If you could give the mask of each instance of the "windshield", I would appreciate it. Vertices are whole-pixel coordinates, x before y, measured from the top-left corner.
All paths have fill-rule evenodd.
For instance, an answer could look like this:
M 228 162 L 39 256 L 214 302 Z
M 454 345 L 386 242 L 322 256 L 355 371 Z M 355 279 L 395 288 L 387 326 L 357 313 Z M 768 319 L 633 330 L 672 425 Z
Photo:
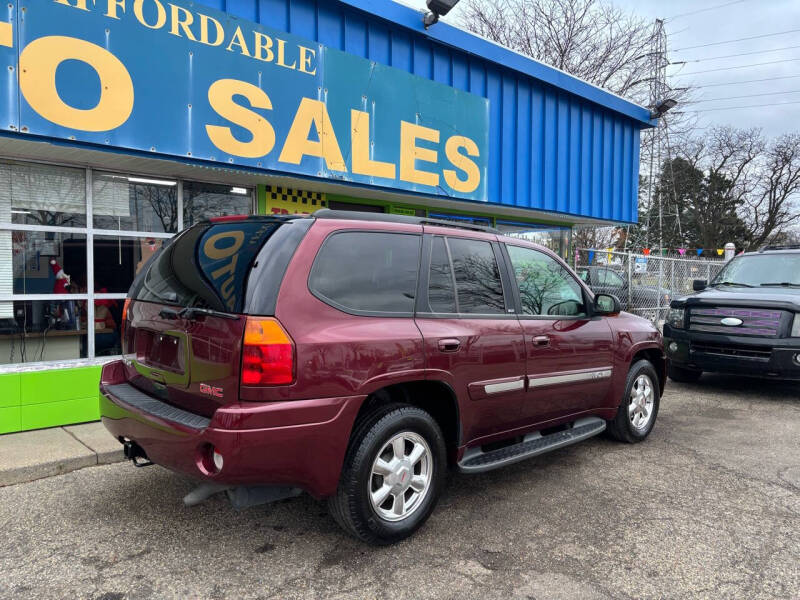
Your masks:
M 712 286 L 721 285 L 762 286 L 800 285 L 800 253 L 782 253 L 768 254 L 761 254 L 743 255 L 735 258 L 724 267 L 711 283 Z

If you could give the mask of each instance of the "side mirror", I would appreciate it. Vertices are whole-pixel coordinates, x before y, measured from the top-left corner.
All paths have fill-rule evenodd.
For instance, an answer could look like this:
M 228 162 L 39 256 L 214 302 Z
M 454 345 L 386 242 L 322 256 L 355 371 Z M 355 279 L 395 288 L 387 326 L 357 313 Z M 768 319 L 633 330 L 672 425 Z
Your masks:
M 594 303 L 594 315 L 615 315 L 620 313 L 622 309 L 620 301 L 615 295 L 600 293 L 595 296 Z
M 703 291 L 707 286 L 708 285 L 707 280 L 695 279 L 697 280 L 693 280 L 693 290 L 696 291 Z

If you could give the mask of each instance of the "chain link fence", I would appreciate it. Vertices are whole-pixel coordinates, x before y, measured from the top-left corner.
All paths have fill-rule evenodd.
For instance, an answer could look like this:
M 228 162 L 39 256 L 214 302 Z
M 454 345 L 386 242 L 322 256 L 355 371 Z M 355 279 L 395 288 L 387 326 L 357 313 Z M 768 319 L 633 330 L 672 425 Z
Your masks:
M 646 318 L 660 326 L 664 321 L 671 299 L 693 292 L 693 280 L 699 279 L 711 281 L 727 262 L 723 260 L 698 259 L 668 257 L 619 252 L 600 249 L 577 249 L 575 253 L 575 269 L 584 282 L 596 293 L 609 293 L 617 296 L 627 311 Z

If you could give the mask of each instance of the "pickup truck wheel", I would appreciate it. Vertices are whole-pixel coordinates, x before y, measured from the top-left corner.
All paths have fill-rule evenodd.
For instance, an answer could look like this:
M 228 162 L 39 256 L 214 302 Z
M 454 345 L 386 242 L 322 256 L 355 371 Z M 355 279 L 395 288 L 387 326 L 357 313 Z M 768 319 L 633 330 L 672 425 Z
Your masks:
M 702 371 L 695 370 L 679 367 L 670 362 L 668 369 L 668 375 L 670 379 L 680 383 L 693 383 L 698 381 L 702 375 Z
M 655 423 L 659 407 L 660 395 L 659 380 L 653 364 L 646 360 L 640 360 L 633 364 L 629 372 L 623 397 L 616 416 L 613 420 L 607 422 L 607 430 L 610 436 L 616 440 L 631 443 L 636 443 L 644 440 L 650 433 Z
M 349 533 L 369 543 L 384 545 L 396 542 L 412 534 L 426 521 L 436 505 L 444 482 L 446 466 L 446 452 L 444 438 L 436 421 L 424 410 L 411 406 L 394 404 L 379 407 L 359 420 L 354 430 L 346 456 L 337 492 L 329 501 L 329 508 L 336 521 Z

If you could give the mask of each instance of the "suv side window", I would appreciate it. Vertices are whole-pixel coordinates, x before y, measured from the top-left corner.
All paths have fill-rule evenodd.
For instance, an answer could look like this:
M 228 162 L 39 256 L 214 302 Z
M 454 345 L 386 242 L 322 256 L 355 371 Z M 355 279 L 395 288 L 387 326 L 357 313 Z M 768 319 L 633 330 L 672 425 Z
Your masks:
M 624 281 L 620 275 L 611 270 L 607 269 L 602 269 L 598 271 L 598 281 L 600 285 L 604 285 L 614 287 L 624 287 Z
M 309 290 L 324 302 L 341 310 L 358 314 L 377 314 L 393 316 L 413 316 L 421 249 L 421 236 L 412 234 L 354 231 L 344 231 L 332 235 L 324 242 L 313 264 L 309 278 Z
M 437 236 L 433 238 L 429 273 L 428 294 L 428 310 L 433 313 L 457 313 L 455 282 L 447 248 L 443 237 Z
M 541 316 L 587 316 L 582 289 L 568 270 L 556 260 L 542 252 L 517 246 L 506 245 L 519 289 L 523 314 Z
M 501 277 L 492 244 L 486 241 L 457 238 L 448 238 L 447 243 L 450 253 L 457 291 L 457 307 L 459 313 L 478 314 L 505 314 L 506 310 Z

